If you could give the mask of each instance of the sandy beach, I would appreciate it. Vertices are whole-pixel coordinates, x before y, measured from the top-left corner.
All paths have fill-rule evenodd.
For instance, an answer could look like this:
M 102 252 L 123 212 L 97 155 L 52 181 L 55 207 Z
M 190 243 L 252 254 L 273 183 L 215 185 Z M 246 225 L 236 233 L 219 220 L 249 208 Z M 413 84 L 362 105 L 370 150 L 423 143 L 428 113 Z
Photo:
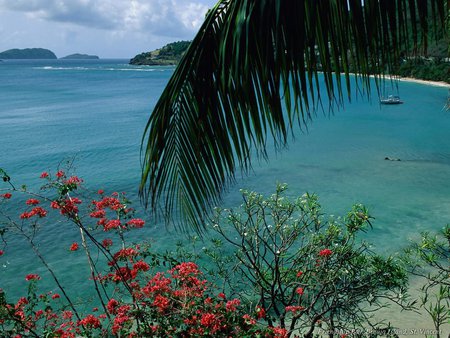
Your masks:
M 383 78 L 388 81 L 390 80 L 394 81 L 405 82 L 411 82 L 426 85 L 438 87 L 450 88 L 450 83 L 448 83 L 441 81 L 431 81 L 408 77 L 401 77 L 394 75 L 384 74 L 386 75 L 382 75 L 376 76 L 380 79 L 384 79 Z M 371 78 L 375 78 L 375 75 L 370 75 Z M 351 73 L 354 77 L 358 74 L 352 73 Z M 345 73 L 341 73 L 341 75 L 345 75 Z
M 430 81 L 412 78 L 404 77 L 398 77 L 400 78 L 395 78 L 397 79 L 401 82 L 412 82 L 420 84 L 429 85 L 439 87 L 443 87 L 450 88 L 450 84 L 445 82 L 439 81 Z

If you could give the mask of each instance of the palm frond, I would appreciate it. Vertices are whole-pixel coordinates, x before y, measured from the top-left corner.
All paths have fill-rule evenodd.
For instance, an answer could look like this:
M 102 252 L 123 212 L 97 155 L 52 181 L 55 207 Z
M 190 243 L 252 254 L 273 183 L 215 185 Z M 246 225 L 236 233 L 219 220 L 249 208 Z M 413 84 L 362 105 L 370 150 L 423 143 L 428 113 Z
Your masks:
M 408 48 L 407 43 L 412 31 L 413 51 L 417 51 L 419 43 L 426 48 L 427 34 L 427 16 L 440 19 L 438 27 L 444 27 L 445 0 L 298 0 L 222 0 L 212 9 L 170 80 L 148 121 L 142 142 L 142 177 L 140 188 L 142 198 L 156 213 L 188 230 L 204 231 L 204 216 L 220 202 L 221 192 L 233 181 L 237 170 L 248 171 L 253 155 L 266 157 L 267 138 L 273 139 L 278 147 L 284 146 L 294 123 L 305 124 L 322 101 L 320 72 L 325 82 L 326 100 L 331 106 L 343 102 L 345 92 L 349 99 L 352 93 L 350 74 L 356 73 L 366 88 L 370 86 L 369 76 L 388 73 L 391 66 L 397 62 L 401 52 Z

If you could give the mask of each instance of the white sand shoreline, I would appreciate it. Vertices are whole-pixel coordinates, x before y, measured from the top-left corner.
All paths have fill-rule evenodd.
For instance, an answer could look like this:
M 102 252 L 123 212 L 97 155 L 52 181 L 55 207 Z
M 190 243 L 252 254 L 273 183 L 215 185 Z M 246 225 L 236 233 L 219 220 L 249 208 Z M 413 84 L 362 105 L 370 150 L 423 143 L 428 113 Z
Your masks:
M 426 85 L 440 87 L 450 88 L 450 84 L 442 81 L 431 81 L 418 79 L 414 78 L 404 77 L 396 77 L 394 78 L 398 80 L 401 82 L 411 82 Z
M 449 88 L 450 90 L 450 83 L 447 83 L 443 81 L 437 81 L 425 80 L 409 77 L 402 77 L 394 75 L 386 74 L 376 76 L 380 79 L 382 79 L 402 82 L 409 82 L 426 85 L 438 87 Z M 349 73 L 352 75 L 357 77 L 361 75 L 354 73 Z M 371 79 L 377 77 L 374 75 L 370 75 Z M 345 73 L 341 73 L 341 75 L 345 75 Z

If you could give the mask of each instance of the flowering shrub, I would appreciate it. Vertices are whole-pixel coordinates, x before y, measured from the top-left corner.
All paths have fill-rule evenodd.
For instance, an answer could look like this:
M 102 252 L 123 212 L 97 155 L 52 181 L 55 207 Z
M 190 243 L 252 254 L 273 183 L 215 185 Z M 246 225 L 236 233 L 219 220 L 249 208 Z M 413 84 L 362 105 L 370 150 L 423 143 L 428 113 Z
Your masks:
M 357 234 L 371 226 L 369 214 L 364 206 L 356 204 L 344 219 L 324 219 L 316 196 L 307 194 L 292 201 L 285 196 L 287 185 L 279 185 L 275 194 L 267 198 L 253 192 L 243 191 L 243 203 L 239 209 L 217 209 L 212 226 L 219 235 L 214 250 L 205 250 L 219 268 L 215 272 L 221 280 L 228 281 L 228 289 L 242 299 L 246 298 L 264 308 L 269 325 L 276 322 L 290 334 L 294 332 L 310 337 L 316 334 L 326 335 L 338 332 L 348 332 L 363 327 L 373 327 L 381 323 L 371 322 L 371 313 L 384 306 L 388 300 L 405 305 L 406 292 L 407 276 L 400 264 L 390 257 L 384 258 L 369 250 L 366 243 L 357 239 Z M 230 260 L 214 253 L 219 249 L 232 254 Z
M 29 196 L 23 205 L 25 210 L 15 217 L 5 215 L 1 209 L 0 213 L 7 221 L 7 227 L 1 228 L 3 236 L 7 230 L 26 238 L 40 260 L 48 270 L 60 292 L 39 293 L 38 288 L 41 278 L 37 273 L 30 273 L 25 276 L 28 286 L 28 293 L 13 303 L 8 302 L 4 290 L 0 290 L 0 329 L 2 336 L 15 337 L 99 337 L 103 336 L 132 337 L 202 336 L 285 337 L 288 331 L 275 325 L 268 325 L 261 322 L 265 317 L 265 310 L 261 307 L 248 308 L 238 299 L 228 299 L 224 293 L 219 293 L 204 277 L 198 266 L 192 262 L 182 262 L 167 271 L 155 271 L 154 256 L 142 245 L 127 245 L 125 238 L 126 231 L 143 228 L 146 222 L 134 216 L 134 212 L 124 194 L 114 193 L 108 196 L 101 190 L 97 191 L 99 197 L 86 204 L 76 193 L 82 189 L 83 180 L 76 176 L 67 175 L 65 171 L 59 169 L 54 176 L 45 171 L 39 176 L 45 183 L 41 189 L 49 194 L 39 196 L 24 189 L 17 190 L 8 178 L 5 182 L 10 183 L 12 190 L 0 195 L 0 205 L 14 199 L 15 194 L 24 194 Z M 66 220 L 80 230 L 80 241 L 72 243 L 67 251 L 78 251 L 82 248 L 87 257 L 91 273 L 91 278 L 99 306 L 92 309 L 91 313 L 83 314 L 71 299 L 54 271 L 45 259 L 34 241 L 39 222 L 51 213 Z M 94 260 L 91 253 L 94 246 L 105 258 L 106 266 L 100 266 L 101 261 Z M 110 237 L 97 242 L 95 231 L 110 233 Z M 8 255 L 7 248 L 0 251 L 0 256 Z M 87 218 L 82 215 L 83 210 L 87 212 Z
M 269 327 L 258 324 L 258 319 L 264 318 L 264 309 L 258 308 L 250 314 L 246 312 L 238 299 L 227 300 L 224 294 L 213 295 L 207 281 L 202 278 L 202 274 L 195 263 L 187 262 L 178 265 L 165 273 L 157 273 L 152 277 L 148 276 L 145 283 L 133 282 L 133 301 L 118 300 L 110 298 L 104 312 L 94 309 L 92 314 L 77 317 L 60 302 L 60 295 L 55 293 L 37 294 L 37 283 L 41 278 L 34 273 L 26 276 L 30 284 L 27 297 L 22 297 L 14 304 L 7 303 L 3 292 L 0 292 L 0 327 L 3 333 L 15 337 L 30 336 L 75 337 L 81 335 L 88 337 L 110 336 L 127 337 L 160 337 L 177 336 L 184 337 L 195 336 L 286 337 L 287 330 L 277 327 Z M 137 281 L 136 275 L 133 280 Z
M 23 275 L 28 287 L 27 294 L 12 303 L 7 299 L 5 291 L 0 289 L 0 333 L 6 337 L 274 337 L 333 335 L 337 332 L 351 332 L 362 327 L 379 328 L 380 323 L 372 323 L 370 314 L 391 300 L 406 308 L 405 301 L 407 276 L 404 269 L 391 257 L 384 258 L 370 251 L 366 243 L 357 239 L 357 234 L 371 226 L 369 212 L 361 205 L 357 205 L 342 219 L 324 219 L 316 196 L 307 195 L 291 201 L 284 196 L 287 186 L 279 185 L 276 193 L 268 198 L 256 193 L 243 191 L 244 203 L 239 210 L 216 210 L 212 227 L 220 237 L 213 240 L 213 248 L 204 248 L 203 253 L 216 264 L 206 275 L 192 259 L 202 256 L 184 251 L 176 255 L 152 253 L 145 242 L 131 244 L 126 241 L 128 231 L 137 231 L 145 226 L 145 221 L 137 217 L 124 193 L 106 194 L 104 190 L 98 190 L 95 198 L 86 202 L 83 180 L 62 170 L 55 173 L 44 172 L 39 176 L 44 183 L 39 194 L 16 188 L 7 174 L 0 168 L 0 175 L 9 188 L 0 190 L 0 205 L 18 202 L 20 211 L 15 215 L 8 215 L 0 207 L 0 259 L 8 258 L 7 235 L 23 236 L 54 281 L 55 290 L 39 293 L 38 288 L 44 277 L 32 272 Z M 78 230 L 80 238 L 63 248 L 67 254 L 77 255 L 83 252 L 87 258 L 90 274 L 82 278 L 90 280 L 96 299 L 91 311 L 85 311 L 71 299 L 63 284 L 36 244 L 36 233 L 43 229 L 38 225 L 51 216 L 61 219 Z M 440 266 L 436 255 L 446 243 L 436 242 L 425 236 L 424 244 L 415 250 L 431 266 Z M 433 285 L 444 284 L 438 305 L 448 304 L 448 284 L 444 282 L 449 270 L 444 268 L 432 277 Z M 437 329 L 442 326 L 442 316 L 435 321 Z M 440 316 L 445 310 L 429 312 Z M 103 256 L 93 258 L 93 250 Z M 26 198 L 15 198 L 22 193 Z M 446 227 L 446 240 L 450 233 Z

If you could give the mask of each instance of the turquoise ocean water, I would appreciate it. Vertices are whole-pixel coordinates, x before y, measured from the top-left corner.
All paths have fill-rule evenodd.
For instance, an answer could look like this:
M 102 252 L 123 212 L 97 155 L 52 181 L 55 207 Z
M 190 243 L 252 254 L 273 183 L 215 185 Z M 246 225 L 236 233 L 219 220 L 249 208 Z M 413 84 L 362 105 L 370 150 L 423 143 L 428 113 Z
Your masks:
M 270 155 L 269 163 L 254 161 L 252 174 L 239 179 L 224 197 L 224 206 L 233 207 L 240 203 L 239 188 L 246 188 L 269 194 L 274 191 L 276 182 L 288 182 L 290 195 L 300 195 L 306 192 L 317 193 L 327 214 L 342 215 L 355 203 L 364 203 L 375 218 L 374 227 L 366 236 L 378 251 L 395 253 L 420 231 L 437 231 L 450 221 L 450 112 L 443 110 L 448 89 L 400 81 L 397 90 L 406 104 L 393 106 L 380 106 L 374 95 L 371 102 L 364 98 L 355 99 L 333 114 L 318 112 L 306 132 L 295 131 L 295 139 L 284 152 Z M 0 167 L 6 170 L 18 186 L 24 183 L 32 187 L 40 183 L 39 174 L 43 171 L 53 171 L 63 159 L 75 157 L 76 171 L 92 189 L 104 188 L 110 191 L 128 191 L 138 204 L 137 191 L 140 172 L 139 152 L 143 129 L 151 111 L 173 71 L 171 67 L 138 67 L 128 65 L 126 60 L 73 61 L 66 60 L 50 61 L 5 61 L 0 64 L 0 132 L 1 138 Z M 41 233 L 39 248 L 69 283 L 85 269 L 85 257 L 80 253 L 67 260 L 69 243 L 79 239 L 76 230 L 61 224 L 49 224 Z M 20 242 L 11 241 L 0 259 L 0 286 L 13 297 L 23 294 L 24 275 L 31 272 L 46 274 L 41 265 L 35 260 L 32 252 Z M 179 236 L 174 232 L 168 232 L 162 225 L 150 224 L 138 234 L 144 238 L 153 239 L 156 246 L 163 249 L 172 247 Z M 400 161 L 384 161 L 385 156 L 402 159 Z M 86 292 L 81 284 L 77 291 L 79 296 Z M 14 208 L 12 200 L 9 208 Z

